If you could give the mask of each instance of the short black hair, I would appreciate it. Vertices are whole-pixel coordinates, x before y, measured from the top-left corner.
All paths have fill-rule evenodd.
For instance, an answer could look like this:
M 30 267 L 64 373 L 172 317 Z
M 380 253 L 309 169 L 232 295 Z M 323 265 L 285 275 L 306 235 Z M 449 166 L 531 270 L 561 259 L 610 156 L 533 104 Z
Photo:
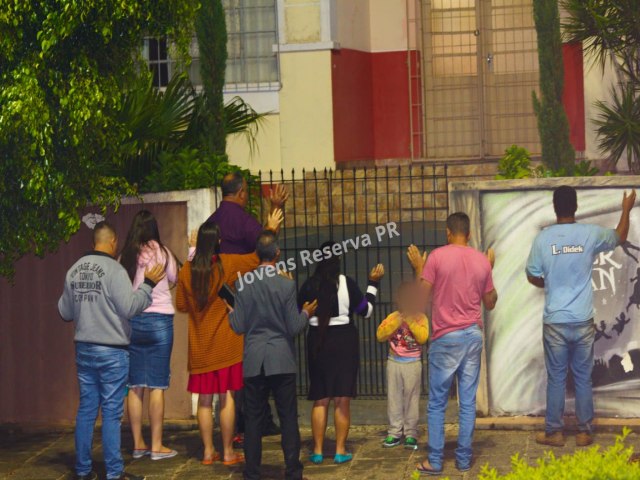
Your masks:
M 257 239 L 256 248 L 256 252 L 261 262 L 269 262 L 275 260 L 278 255 L 279 247 L 276 234 L 269 230 L 264 230 Z
M 564 218 L 573 217 L 577 209 L 577 193 L 574 187 L 563 185 L 554 190 L 553 195 L 553 200 L 554 210 L 558 218 Z
M 240 191 L 243 186 L 244 182 L 244 178 L 240 172 L 236 171 L 237 172 L 230 173 L 224 176 L 222 181 L 221 188 L 223 197 L 235 194 Z
M 455 235 L 461 235 L 469 236 L 470 232 L 470 220 L 467 214 L 462 212 L 456 212 L 449 215 L 446 221 L 446 225 L 450 232 Z
M 94 228 L 93 235 L 93 244 L 96 245 L 103 243 L 117 236 L 115 229 L 111 224 L 106 221 L 101 221 L 96 224 Z

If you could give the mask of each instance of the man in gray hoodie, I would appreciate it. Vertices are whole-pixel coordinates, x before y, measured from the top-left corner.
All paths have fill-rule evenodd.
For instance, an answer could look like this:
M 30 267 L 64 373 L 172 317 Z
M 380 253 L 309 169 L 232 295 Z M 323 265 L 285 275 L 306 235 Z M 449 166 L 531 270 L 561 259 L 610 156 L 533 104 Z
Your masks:
M 75 434 L 76 454 L 76 472 L 78 480 L 94 480 L 98 478 L 92 467 L 91 454 L 94 428 L 99 409 L 102 408 L 102 429 L 103 451 L 108 480 L 144 480 L 144 478 L 124 472 L 124 464 L 120 450 L 121 442 L 120 426 L 123 413 L 123 404 L 129 369 L 130 318 L 141 312 L 150 305 L 152 289 L 165 275 L 163 266 L 159 265 L 145 272 L 145 282 L 134 292 L 126 270 L 114 259 L 118 243 L 115 231 L 106 221 L 96 224 L 93 237 L 94 249 L 82 257 L 67 271 L 63 293 L 58 302 L 59 313 L 65 321 L 74 321 L 75 328 L 76 362 L 80 394 L 80 402 L 77 413 Z

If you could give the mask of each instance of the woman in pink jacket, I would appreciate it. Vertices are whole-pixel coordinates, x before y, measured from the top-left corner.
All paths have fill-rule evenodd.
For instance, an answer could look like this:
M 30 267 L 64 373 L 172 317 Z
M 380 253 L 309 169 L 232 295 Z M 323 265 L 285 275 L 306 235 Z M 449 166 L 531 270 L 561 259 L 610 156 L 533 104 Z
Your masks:
M 166 277 L 158 283 L 152 292 L 152 304 L 142 313 L 131 319 L 130 368 L 129 378 L 128 413 L 134 440 L 133 458 L 140 458 L 148 454 L 153 461 L 170 458 L 178 454 L 175 450 L 165 447 L 162 442 L 164 411 L 164 391 L 169 387 L 170 373 L 170 360 L 173 343 L 173 317 L 175 312 L 169 286 L 177 281 L 177 262 L 173 254 L 164 246 L 160 240 L 157 222 L 152 213 L 146 210 L 142 210 L 135 215 L 119 260 L 127 271 L 132 281 L 134 290 L 144 281 L 144 269 L 157 264 L 165 265 Z M 145 390 L 150 390 L 149 407 L 149 415 L 151 427 L 151 448 L 146 444 L 142 435 L 142 412 L 143 398 Z

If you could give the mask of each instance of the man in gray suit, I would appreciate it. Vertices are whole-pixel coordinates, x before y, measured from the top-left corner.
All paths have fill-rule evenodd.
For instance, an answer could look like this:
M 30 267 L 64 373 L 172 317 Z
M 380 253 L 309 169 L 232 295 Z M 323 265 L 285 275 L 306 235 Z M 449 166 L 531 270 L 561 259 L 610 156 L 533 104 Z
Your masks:
M 243 370 L 245 389 L 245 459 L 244 480 L 259 479 L 262 449 L 262 434 L 261 427 L 269 392 L 273 392 L 282 432 L 282 445 L 285 461 L 285 478 L 289 480 L 302 480 L 303 465 L 300 461 L 300 436 L 298 426 L 296 387 L 296 368 L 294 338 L 303 331 L 308 322 L 308 318 L 314 314 L 317 302 L 305 303 L 300 312 L 297 307 L 295 282 L 278 273 L 275 264 L 280 254 L 275 233 L 266 230 L 257 239 L 256 252 L 262 264 L 252 273 L 256 280 L 249 284 L 245 281 L 235 298 L 235 304 L 228 315 L 231 327 L 236 333 L 244 335 L 244 347 Z

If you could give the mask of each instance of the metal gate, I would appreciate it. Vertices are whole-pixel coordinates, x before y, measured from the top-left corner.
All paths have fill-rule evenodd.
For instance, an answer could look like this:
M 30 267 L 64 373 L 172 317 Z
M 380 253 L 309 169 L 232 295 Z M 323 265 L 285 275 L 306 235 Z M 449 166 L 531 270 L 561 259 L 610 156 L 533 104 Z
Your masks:
M 406 249 L 411 243 L 430 250 L 447 242 L 444 227 L 448 209 L 447 182 L 447 166 L 431 164 L 412 166 L 293 172 L 285 180 L 283 172 L 262 174 L 261 192 L 266 195 L 270 185 L 284 183 L 291 194 L 285 209 L 285 221 L 280 235 L 281 259 L 295 259 L 296 267 L 294 274 L 298 288 L 313 271 L 314 266 L 301 260 L 301 252 L 314 249 L 327 240 L 359 242 L 359 248 L 352 248 L 342 256 L 342 272 L 356 279 L 361 289 L 365 288 L 369 269 L 377 263 L 384 263 L 386 273 L 381 283 L 373 316 L 369 319 L 356 318 L 360 341 L 360 366 L 358 390 L 360 396 L 377 397 L 386 395 L 385 367 L 388 347 L 376 341 L 376 327 L 393 309 L 393 293 L 401 281 L 412 278 L 413 272 L 406 258 Z M 298 395 L 306 395 L 308 388 L 306 338 L 301 336 L 297 339 L 298 357 Z M 395 223 L 400 236 L 377 235 L 390 222 Z M 362 246 L 364 234 L 370 236 L 371 246 Z M 259 207 L 263 216 L 269 206 L 264 200 Z
M 538 73 L 537 40 L 533 16 L 532 0 L 420 0 L 421 31 L 424 87 L 425 145 L 423 149 L 429 159 L 463 158 L 468 159 L 501 156 L 505 148 L 517 143 L 537 155 L 540 149 L 536 120 L 532 104 L 532 92 L 538 90 Z

